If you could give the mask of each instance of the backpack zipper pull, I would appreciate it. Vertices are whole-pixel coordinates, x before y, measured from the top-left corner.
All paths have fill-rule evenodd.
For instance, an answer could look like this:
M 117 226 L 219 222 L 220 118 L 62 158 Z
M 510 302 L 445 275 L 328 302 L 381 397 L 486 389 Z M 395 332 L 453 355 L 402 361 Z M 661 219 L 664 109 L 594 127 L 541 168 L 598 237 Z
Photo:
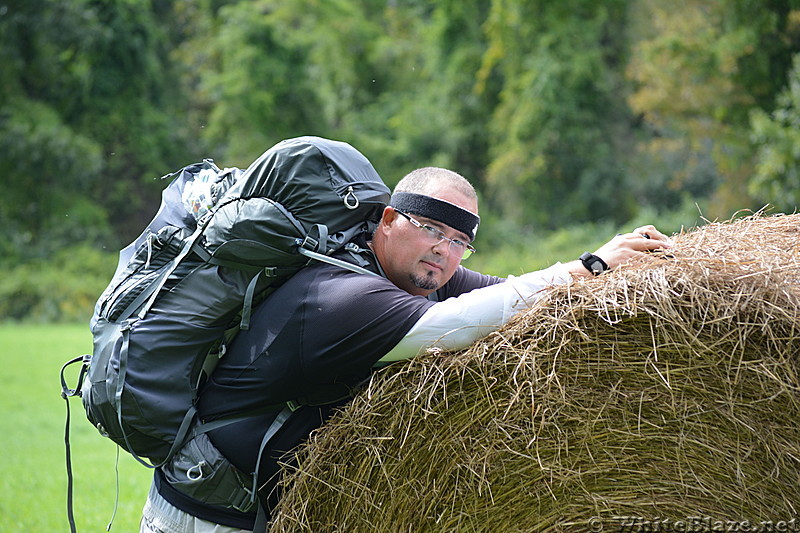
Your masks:
M 346 194 L 343 200 L 344 204 L 348 209 L 352 210 L 357 209 L 360 203 L 357 197 L 354 192 L 353 185 L 349 186 Z M 352 200 L 348 199 L 352 196 Z

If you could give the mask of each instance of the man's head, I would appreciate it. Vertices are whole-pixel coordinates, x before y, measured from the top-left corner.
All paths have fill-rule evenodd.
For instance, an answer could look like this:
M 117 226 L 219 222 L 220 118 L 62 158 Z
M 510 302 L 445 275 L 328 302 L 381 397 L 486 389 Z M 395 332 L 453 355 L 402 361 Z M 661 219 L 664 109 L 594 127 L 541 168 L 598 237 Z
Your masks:
M 426 167 L 412 172 L 403 178 L 396 187 L 389 207 L 384 210 L 382 218 L 373 238 L 373 249 L 389 279 L 399 287 L 412 294 L 426 296 L 445 284 L 453 275 L 461 261 L 463 249 L 462 243 L 468 243 L 474 239 L 478 224 L 477 194 L 471 184 L 459 174 L 442 168 Z

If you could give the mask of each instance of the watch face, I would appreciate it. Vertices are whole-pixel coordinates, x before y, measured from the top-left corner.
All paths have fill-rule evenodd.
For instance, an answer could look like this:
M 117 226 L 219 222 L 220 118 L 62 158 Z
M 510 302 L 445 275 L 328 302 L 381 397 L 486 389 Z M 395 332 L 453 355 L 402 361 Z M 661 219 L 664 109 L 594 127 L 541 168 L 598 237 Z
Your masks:
M 608 269 L 602 259 L 588 252 L 586 252 L 579 257 L 585 268 L 595 275 L 605 272 Z

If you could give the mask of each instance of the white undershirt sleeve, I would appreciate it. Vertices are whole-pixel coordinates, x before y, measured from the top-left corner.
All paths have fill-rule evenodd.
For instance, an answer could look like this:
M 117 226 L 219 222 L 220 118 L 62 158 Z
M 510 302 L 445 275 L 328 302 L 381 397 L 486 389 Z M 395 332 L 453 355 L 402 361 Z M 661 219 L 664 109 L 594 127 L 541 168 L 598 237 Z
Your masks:
M 464 348 L 495 330 L 507 322 L 517 313 L 528 308 L 538 298 L 541 291 L 551 285 L 568 283 L 572 278 L 564 265 L 558 263 L 544 270 L 528 273 L 518 277 L 511 276 L 504 282 L 471 291 L 435 304 L 425 312 L 400 342 L 378 362 L 385 363 L 411 358 L 430 348 L 436 347 L 448 350 L 455 350 Z

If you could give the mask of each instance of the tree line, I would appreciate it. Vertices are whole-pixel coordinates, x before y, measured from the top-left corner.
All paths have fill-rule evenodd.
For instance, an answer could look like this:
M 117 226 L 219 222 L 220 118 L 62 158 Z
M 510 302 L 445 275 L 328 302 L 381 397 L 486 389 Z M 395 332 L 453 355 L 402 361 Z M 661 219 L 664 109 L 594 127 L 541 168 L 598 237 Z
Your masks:
M 0 168 L 5 186 L 0 213 L 0 263 L 19 264 L 83 243 L 114 250 L 134 237 L 154 213 L 163 184 L 157 177 L 208 156 L 222 166 L 245 166 L 278 140 L 299 135 L 317 135 L 348 141 L 368 157 L 390 187 L 413 167 L 433 165 L 456 169 L 476 184 L 486 216 L 501 217 L 510 227 L 549 229 L 586 222 L 631 220 L 644 208 L 666 213 L 689 201 L 703 206 L 705 216 L 726 218 L 736 211 L 771 204 L 778 210 L 794 211 L 800 199 L 800 133 L 800 0 L 779 0 L 391 0 L 0 0 Z

